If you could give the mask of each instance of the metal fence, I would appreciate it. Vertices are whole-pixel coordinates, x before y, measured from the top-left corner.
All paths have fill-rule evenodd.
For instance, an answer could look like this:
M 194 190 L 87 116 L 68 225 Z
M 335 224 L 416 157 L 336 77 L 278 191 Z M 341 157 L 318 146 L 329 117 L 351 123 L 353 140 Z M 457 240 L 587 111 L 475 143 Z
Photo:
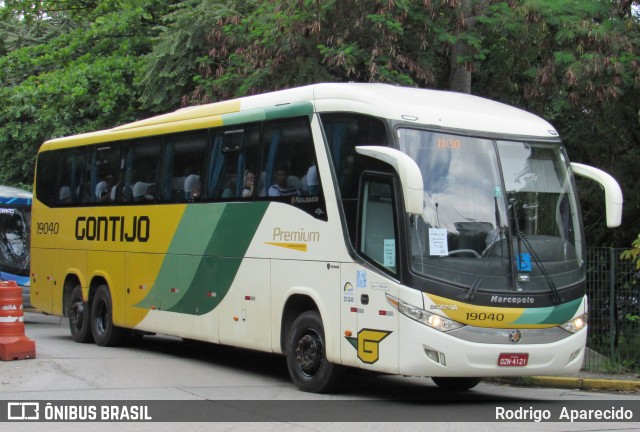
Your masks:
M 587 290 L 589 301 L 589 320 L 587 348 L 583 369 L 594 372 L 617 373 L 640 372 L 640 275 L 631 261 L 620 259 L 620 254 L 626 249 L 608 248 L 588 248 L 587 253 Z

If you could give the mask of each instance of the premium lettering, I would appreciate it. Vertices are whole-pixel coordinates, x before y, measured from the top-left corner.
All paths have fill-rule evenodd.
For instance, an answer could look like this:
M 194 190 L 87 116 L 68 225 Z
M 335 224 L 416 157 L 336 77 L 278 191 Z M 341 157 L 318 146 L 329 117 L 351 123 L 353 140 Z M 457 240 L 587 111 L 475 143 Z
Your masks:
M 313 232 L 306 232 L 303 228 L 299 231 L 289 231 L 280 229 L 276 227 L 273 231 L 273 241 L 298 242 L 320 242 L 320 233 L 312 231 Z
M 128 218 L 124 216 L 111 216 L 87 217 L 81 216 L 76 219 L 75 230 L 75 236 L 77 240 L 82 240 L 112 242 L 148 242 L 150 235 L 150 218 L 147 216 L 135 216 Z

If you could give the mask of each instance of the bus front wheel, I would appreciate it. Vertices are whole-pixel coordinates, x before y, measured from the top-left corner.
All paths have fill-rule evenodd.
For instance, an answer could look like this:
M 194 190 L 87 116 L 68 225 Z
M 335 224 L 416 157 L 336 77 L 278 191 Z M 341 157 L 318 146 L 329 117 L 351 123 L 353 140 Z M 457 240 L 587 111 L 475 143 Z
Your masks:
M 72 290 L 68 305 L 68 313 L 70 330 L 72 338 L 75 342 L 84 343 L 88 343 L 93 341 L 91 329 L 89 308 L 87 303 L 83 301 L 82 294 L 82 290 L 80 285 L 76 285 Z
M 315 393 L 323 393 L 331 391 L 335 386 L 338 376 L 338 366 L 329 362 L 326 357 L 326 343 L 324 330 L 321 318 L 317 311 L 307 311 L 300 315 L 293 323 L 287 340 L 286 351 L 287 366 L 293 382 L 300 390 Z
M 124 329 L 114 325 L 112 317 L 113 311 L 111 296 L 107 285 L 100 285 L 96 291 L 91 304 L 91 328 L 94 340 L 98 346 L 116 346 L 122 343 L 126 334 Z
M 456 391 L 463 391 L 468 390 L 476 386 L 480 383 L 481 379 L 473 377 L 431 377 L 432 381 L 439 387 L 443 390 L 455 392 Z

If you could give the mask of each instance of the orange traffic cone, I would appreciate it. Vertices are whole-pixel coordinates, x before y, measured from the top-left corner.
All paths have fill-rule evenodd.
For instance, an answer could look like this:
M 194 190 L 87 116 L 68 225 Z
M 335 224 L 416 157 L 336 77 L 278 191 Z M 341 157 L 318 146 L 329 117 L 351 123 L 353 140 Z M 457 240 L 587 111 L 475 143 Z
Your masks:
M 27 338 L 25 334 L 22 299 L 22 290 L 17 285 L 15 281 L 0 281 L 0 361 L 17 360 L 31 358 L 35 358 L 36 354 L 35 347 L 35 342 Z

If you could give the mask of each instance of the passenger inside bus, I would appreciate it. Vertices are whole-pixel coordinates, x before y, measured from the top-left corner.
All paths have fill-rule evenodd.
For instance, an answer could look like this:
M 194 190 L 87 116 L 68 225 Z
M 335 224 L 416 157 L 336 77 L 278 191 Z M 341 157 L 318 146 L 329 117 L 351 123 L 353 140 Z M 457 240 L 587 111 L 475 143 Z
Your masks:
M 186 200 L 190 202 L 197 201 L 200 199 L 201 186 L 200 183 L 200 176 L 194 173 L 187 176 L 184 180 L 184 191 Z
M 310 195 L 317 195 L 319 191 L 319 184 L 317 171 L 317 167 L 315 161 L 313 161 L 307 172 L 303 178 L 302 182 L 304 190 Z
M 95 192 L 97 202 L 115 201 L 116 186 L 114 180 L 113 174 L 108 174 L 105 178 L 105 180 L 99 182 L 96 186 L 96 194 Z
M 289 183 L 288 171 L 285 166 L 281 166 L 276 170 L 275 179 L 275 183 L 269 188 L 268 193 L 269 196 L 291 196 L 300 195 L 300 191 L 298 187 Z
M 132 193 L 134 201 L 138 202 L 143 201 L 152 201 L 153 199 L 152 189 L 155 183 L 149 183 L 138 181 L 133 185 L 132 189 Z
M 68 186 L 63 186 L 60 188 L 59 197 L 59 203 L 62 204 L 67 204 L 72 203 L 72 199 L 71 190 Z
M 249 170 L 248 169 L 245 173 L 244 180 L 244 185 L 242 193 L 242 197 L 249 197 L 253 196 L 254 191 L 255 177 L 255 173 Z
M 226 185 L 222 192 L 220 197 L 224 199 L 234 198 L 236 195 L 236 191 L 235 193 L 236 188 L 237 176 L 233 175 L 226 179 L 225 185 Z

